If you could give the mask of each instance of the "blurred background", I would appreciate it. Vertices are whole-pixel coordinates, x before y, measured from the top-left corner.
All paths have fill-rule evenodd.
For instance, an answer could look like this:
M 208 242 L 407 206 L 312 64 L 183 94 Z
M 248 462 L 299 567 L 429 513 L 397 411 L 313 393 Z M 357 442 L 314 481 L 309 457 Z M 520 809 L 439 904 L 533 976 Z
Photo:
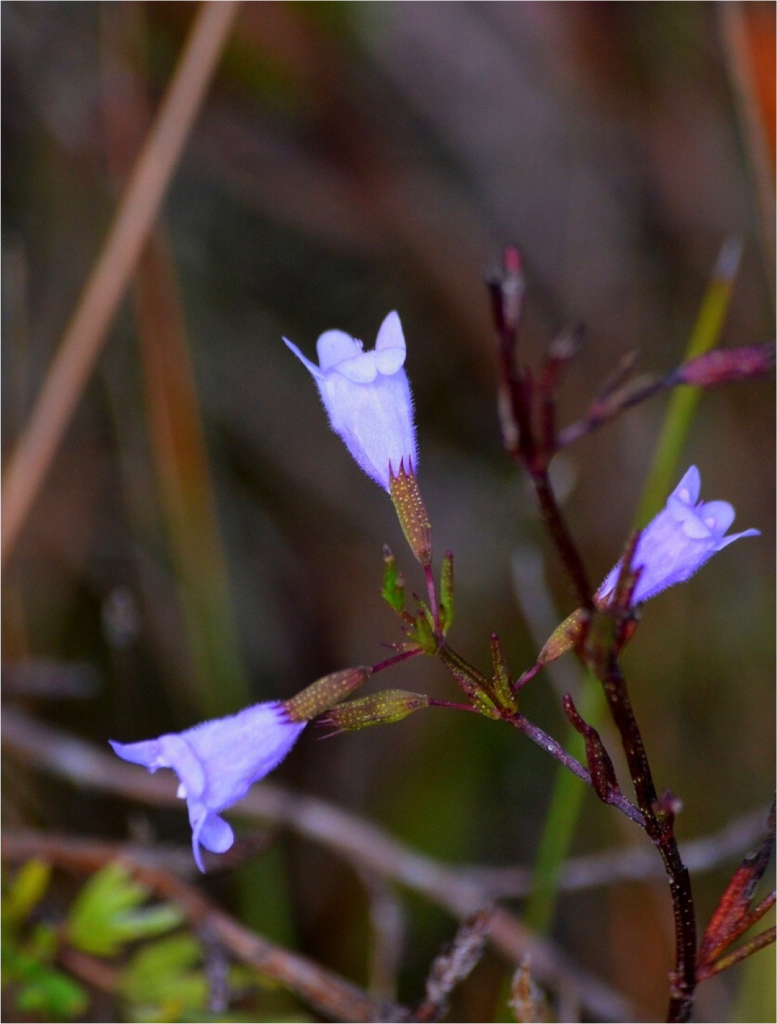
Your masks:
M 738 238 L 743 252 L 721 343 L 730 346 L 769 341 L 774 315 L 773 220 L 764 218 L 757 160 L 774 167 L 774 4 L 655 3 L 264 3 L 244 3 L 166 198 L 157 230 L 4 572 L 3 629 L 5 700 L 91 743 L 148 738 L 258 701 L 287 698 L 330 670 L 379 661 L 401 632 L 379 595 L 383 543 L 393 546 L 411 590 L 424 587 L 386 495 L 360 472 L 328 425 L 312 381 L 280 341 L 284 334 L 312 357 L 318 334 L 335 326 L 371 343 L 386 312 L 398 309 L 404 326 L 419 438 L 421 483 L 439 551 L 454 550 L 458 609 L 451 641 L 475 665 L 488 666 L 488 633 L 498 632 L 514 675 L 532 664 L 545 634 L 574 608 L 574 599 L 541 529 L 527 482 L 503 452 L 495 406 L 496 364 L 485 276 L 509 241 L 524 251 L 527 285 L 521 355 L 535 366 L 556 334 L 584 322 L 587 338 L 560 394 L 560 423 L 580 416 L 624 353 L 640 349 L 640 371 L 663 373 L 681 361 L 722 244 Z M 3 3 L 3 445 L 6 459 L 14 449 L 111 222 L 117 201 L 197 11 L 193 3 Z M 774 399 L 771 384 L 755 383 L 704 393 L 676 476 L 698 464 L 705 499 L 724 498 L 737 507 L 735 530 L 761 529 L 647 607 L 624 664 L 658 785 L 681 796 L 680 845 L 769 804 L 774 774 Z M 443 863 L 532 866 L 556 775 L 554 763 L 512 729 L 474 716 L 428 711 L 399 724 L 320 742 L 310 729 L 273 779 L 346 808 Z M 263 852 L 202 883 L 243 922 L 366 986 L 370 979 L 369 887 L 349 865 L 310 841 L 272 829 Z M 673 951 L 669 895 L 661 879 L 562 895 L 549 933 L 575 960 L 659 1020 Z M 560 455 L 553 477 L 594 582 L 620 557 L 669 399 L 662 395 Z M 43 774 L 11 755 L 4 778 L 6 828 L 27 826 L 89 838 L 188 845 L 190 826 L 181 812 L 149 808 Z M 404 931 L 396 980 L 399 999 L 418 1001 L 431 960 L 456 929 L 451 915 L 419 894 L 402 892 Z M 768 951 L 700 989 L 698 1020 L 773 1020 L 773 956 Z M 457 996 L 451 1020 L 504 1020 L 508 962 L 491 950 Z M 643 835 L 588 793 L 572 848 L 575 854 L 648 844 Z M 380 682 L 454 700 L 458 691 L 437 663 L 418 659 L 396 668 Z M 566 734 L 557 694 L 542 674 L 525 691 L 525 713 L 559 739 Z M 731 861 L 695 878 L 699 919 L 706 922 L 731 872 Z M 742 117 L 742 60 L 758 102 L 756 124 Z M 285 1019 L 313 1020 L 292 997 L 275 996 Z M 747 48 L 738 50 L 726 8 L 736 9 Z

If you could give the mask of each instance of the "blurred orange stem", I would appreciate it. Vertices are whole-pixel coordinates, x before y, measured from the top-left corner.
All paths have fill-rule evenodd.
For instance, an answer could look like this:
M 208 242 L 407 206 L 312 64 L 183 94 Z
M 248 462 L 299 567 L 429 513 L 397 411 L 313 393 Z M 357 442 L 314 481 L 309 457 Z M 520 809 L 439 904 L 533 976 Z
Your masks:
M 238 10 L 240 0 L 204 0 L 198 11 L 180 59 L 156 119 L 138 159 L 107 238 L 60 345 L 27 426 L 9 462 L 3 488 L 1 552 L 4 559 L 10 554 L 43 482 L 105 340 L 106 333 L 135 268 L 217 64 Z
M 767 283 L 774 304 L 775 208 L 774 47 L 775 41 L 773 7 L 742 3 L 738 1 L 716 5 L 721 29 L 721 39 L 732 92 L 752 181 L 753 196 L 766 270 Z
M 163 500 L 169 542 L 176 565 L 176 576 L 185 617 L 200 711 L 210 716 L 224 715 L 247 701 L 248 693 L 231 606 L 227 571 L 219 530 L 193 371 L 171 255 L 160 230 L 153 232 L 138 267 L 135 306 L 146 392 L 147 414 L 157 478 Z

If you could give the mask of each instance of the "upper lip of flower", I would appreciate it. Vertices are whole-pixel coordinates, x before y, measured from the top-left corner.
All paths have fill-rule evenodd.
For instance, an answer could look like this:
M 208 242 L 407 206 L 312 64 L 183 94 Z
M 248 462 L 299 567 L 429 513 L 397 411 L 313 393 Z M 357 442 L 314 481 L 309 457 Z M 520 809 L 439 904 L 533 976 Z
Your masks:
M 308 360 L 295 344 L 284 337 L 284 342 L 314 377 L 334 432 L 338 433 L 361 468 L 386 490 L 390 491 L 390 477 L 404 467 L 405 471 L 414 473 L 417 465 L 417 452 L 411 391 L 404 368 L 406 346 L 399 315 L 392 311 L 385 318 L 379 329 L 374 350 L 364 351 L 362 342 L 339 330 L 328 330 L 317 339 L 318 365 Z
M 306 358 L 295 344 L 284 337 L 284 342 L 304 364 L 315 377 L 322 380 L 334 370 L 355 383 L 371 383 L 379 374 L 390 376 L 398 372 L 404 364 L 406 356 L 406 346 L 398 314 L 393 310 L 384 320 L 379 330 L 374 349 L 365 352 L 361 341 L 340 330 L 327 330 L 317 340 L 318 366 Z
M 268 702 L 247 708 L 235 715 L 202 723 L 181 733 L 164 734 L 156 739 L 126 744 L 109 741 L 116 754 L 124 759 L 145 766 L 151 773 L 160 768 L 171 768 L 179 778 L 178 796 L 186 799 L 192 831 L 193 852 L 198 867 L 203 870 L 200 845 L 214 852 L 225 852 L 232 844 L 234 837 L 230 826 L 218 814 L 244 797 L 252 784 L 267 774 L 287 755 L 306 723 L 290 721 L 282 703 Z
M 715 551 L 720 550 L 741 537 L 759 535 L 760 531 L 751 529 L 725 537 L 726 532 L 735 520 L 735 510 L 729 502 L 718 500 L 706 502 L 699 501 L 701 486 L 701 480 L 698 468 L 694 464 L 689 469 L 673 492 L 668 497 L 666 507 L 674 519 L 682 525 L 683 532 L 691 539 L 714 539 L 716 543 Z
M 760 530 L 752 529 L 726 536 L 726 532 L 734 521 L 735 511 L 729 502 L 719 500 L 700 502 L 701 478 L 697 466 L 691 466 L 668 498 L 665 506 L 645 528 L 639 539 L 633 560 L 633 569 L 642 570 L 632 596 L 635 604 L 645 601 L 673 584 L 685 581 L 713 555 L 742 537 L 760 535 Z M 615 588 L 621 563 L 618 563 L 608 575 L 597 593 L 597 599 L 602 602 Z

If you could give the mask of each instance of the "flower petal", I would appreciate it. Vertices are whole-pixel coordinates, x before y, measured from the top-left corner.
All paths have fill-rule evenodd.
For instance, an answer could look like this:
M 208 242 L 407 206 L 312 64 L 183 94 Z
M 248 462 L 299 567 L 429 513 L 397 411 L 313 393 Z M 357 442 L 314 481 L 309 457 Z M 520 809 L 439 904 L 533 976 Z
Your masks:
M 760 536 L 762 531 L 752 528 L 740 533 L 726 537 L 719 543 L 716 549 L 718 551 L 722 550 L 730 544 L 739 539 L 750 536 Z
M 111 740 L 107 741 L 119 757 L 129 762 L 144 766 L 152 773 L 161 767 L 170 767 L 160 761 L 160 752 L 158 739 L 125 744 Z
M 698 502 L 701 486 L 701 480 L 698 468 L 693 464 L 686 472 L 672 494 L 687 504 L 694 505 Z
M 702 479 L 697 468 L 692 465 L 669 497 L 665 506 L 641 533 L 633 559 L 634 568 L 641 570 L 632 598 L 634 605 L 648 600 L 670 586 L 687 580 L 717 552 L 741 537 L 758 535 L 759 531 L 751 530 L 728 537 L 723 536 L 734 520 L 735 512 L 731 505 L 724 501 L 698 502 Z M 608 574 L 596 595 L 597 602 L 601 604 L 607 601 L 615 587 L 621 563 L 617 564 Z
M 186 737 L 192 734 L 193 729 L 181 734 L 168 734 L 159 738 L 159 743 L 166 765 L 174 769 L 183 788 L 181 793 L 188 799 L 198 799 L 204 793 L 207 783 L 205 766 L 198 757 Z
M 234 832 L 230 825 L 221 817 L 210 812 L 204 819 L 198 834 L 198 840 L 201 845 L 211 852 L 216 853 L 222 853 L 230 849 L 234 842 Z
M 321 370 L 325 372 L 337 366 L 343 362 L 357 357 L 361 354 L 363 347 L 361 342 L 341 330 L 329 330 L 321 334 L 317 342 L 317 351 Z
M 396 311 L 391 311 L 384 319 L 378 331 L 375 347 L 378 350 L 389 348 L 397 348 L 406 349 L 406 344 L 399 316 Z
M 735 510 L 730 503 L 723 501 L 711 501 L 700 505 L 697 510 L 697 514 L 716 538 L 722 538 L 735 519 Z
M 298 358 L 316 379 L 322 379 L 324 376 L 319 367 L 306 358 L 304 355 L 296 345 L 284 337 L 283 340 L 287 346 Z
M 349 380 L 358 384 L 370 384 L 378 375 L 378 367 L 376 359 L 377 353 L 371 350 L 371 352 L 361 353 L 355 357 L 342 361 L 332 371 L 341 374 Z
M 708 525 L 700 518 L 696 510 L 675 494 L 671 494 L 667 500 L 666 510 L 670 513 L 671 518 L 675 523 L 680 524 L 683 533 L 686 537 L 694 539 L 704 539 L 712 536 L 712 532 Z

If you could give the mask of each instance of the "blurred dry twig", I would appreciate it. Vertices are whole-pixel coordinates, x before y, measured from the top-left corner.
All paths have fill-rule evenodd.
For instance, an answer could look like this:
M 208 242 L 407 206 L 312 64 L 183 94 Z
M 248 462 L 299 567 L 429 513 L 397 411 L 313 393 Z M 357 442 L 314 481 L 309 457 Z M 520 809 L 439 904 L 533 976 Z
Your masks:
M 26 831 L 4 835 L 4 857 L 14 860 L 43 856 L 48 861 L 81 871 L 95 871 L 121 856 L 134 875 L 148 885 L 160 899 L 176 902 L 193 926 L 204 929 L 237 959 L 290 989 L 315 1008 L 336 1020 L 399 1021 L 406 1020 L 409 1012 L 396 1004 L 375 1000 L 349 982 L 303 956 L 275 944 L 242 926 L 194 887 L 159 867 L 143 860 L 133 861 L 114 844 L 70 839 L 54 835 Z
M 775 222 L 774 168 L 765 132 L 773 129 L 768 112 L 762 111 L 759 104 L 757 74 L 753 44 L 756 35 L 765 31 L 768 25 L 765 19 L 759 24 L 748 25 L 748 16 L 753 12 L 746 12 L 744 4 L 735 2 L 717 5 L 721 37 L 731 88 L 750 165 L 756 211 L 768 282 L 774 302 L 774 280 L 772 270 L 775 258 L 774 226 Z M 767 14 L 769 28 L 774 31 L 773 11 Z M 758 16 L 762 13 L 756 10 L 754 15 Z M 773 93 L 773 82 L 769 87 Z
M 404 846 L 382 829 L 324 801 L 312 797 L 300 796 L 279 786 L 266 783 L 254 787 L 240 805 L 240 813 L 281 823 L 353 862 L 410 887 L 461 919 L 480 911 L 489 899 L 475 883 L 462 878 L 454 871 Z M 136 770 L 80 739 L 39 722 L 17 709 L 5 708 L 3 738 L 6 751 L 79 786 L 112 793 L 155 806 L 179 806 L 169 779 Z M 574 992 L 580 1002 L 602 1020 L 634 1020 L 635 1010 L 625 998 L 571 962 L 553 943 L 538 938 L 505 909 L 497 907 L 491 918 L 489 936 L 492 945 L 513 962 L 518 963 L 531 951 L 534 973 L 540 985 L 563 994 Z
M 103 344 L 110 323 L 136 265 L 233 24 L 240 0 L 206 0 L 199 10 L 170 85 L 120 203 L 110 231 L 63 338 L 27 426 L 9 462 L 4 485 L 1 545 L 4 559 L 10 553 L 34 501 Z
M 271 820 L 288 827 L 379 876 L 404 884 L 462 919 L 476 913 L 494 898 L 525 895 L 530 885 L 530 874 L 519 868 L 449 868 L 405 846 L 377 826 L 317 798 L 297 795 L 281 786 L 266 782 L 254 787 L 238 808 L 241 815 Z M 4 709 L 3 741 L 7 751 L 38 767 L 83 786 L 158 806 L 178 806 L 174 788 L 164 776 L 150 776 L 118 761 L 84 741 L 43 724 L 11 707 Z M 542 986 L 568 995 L 574 993 L 579 1001 L 604 1019 L 633 1019 L 634 1011 L 622 997 L 574 965 L 553 944 L 537 938 L 505 909 L 497 907 L 490 920 L 489 941 L 516 964 L 530 951 L 533 975 Z M 560 887 L 572 890 L 610 883 L 615 879 L 640 880 L 663 877 L 663 867 L 646 850 L 614 851 L 570 860 Z M 717 833 L 686 844 L 686 861 L 695 870 L 708 869 L 738 854 L 762 834 L 764 812 L 758 809 L 731 823 Z

